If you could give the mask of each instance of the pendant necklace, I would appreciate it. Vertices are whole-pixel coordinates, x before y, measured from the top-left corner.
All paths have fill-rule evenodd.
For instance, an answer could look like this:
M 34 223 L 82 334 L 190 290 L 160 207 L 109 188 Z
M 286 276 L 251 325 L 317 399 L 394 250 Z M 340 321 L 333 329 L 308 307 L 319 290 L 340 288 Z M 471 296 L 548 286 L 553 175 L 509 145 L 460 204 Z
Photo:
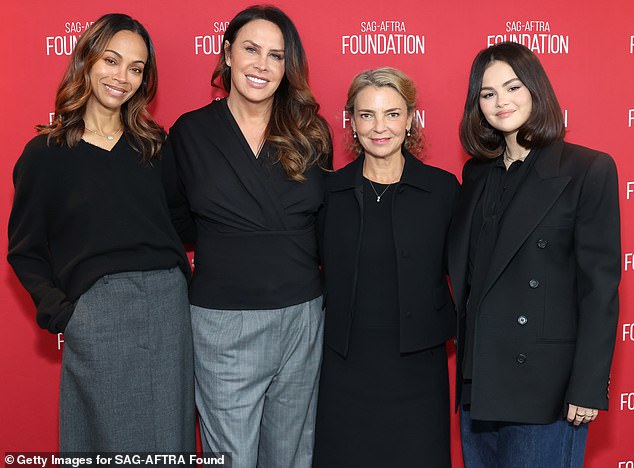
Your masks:
M 108 135 L 102 134 L 96 131 L 92 130 L 85 126 L 84 129 L 94 134 L 106 139 L 110 141 L 114 140 L 115 136 L 122 130 L 122 126 L 111 135 Z
M 369 178 L 368 180 L 370 183 L 371 187 L 375 194 L 377 198 L 376 197 L 376 201 L 378 204 L 381 200 L 381 198 L 386 192 L 392 184 L 393 183 L 388 184 L 383 191 L 379 194 L 376 190 L 371 180 Z

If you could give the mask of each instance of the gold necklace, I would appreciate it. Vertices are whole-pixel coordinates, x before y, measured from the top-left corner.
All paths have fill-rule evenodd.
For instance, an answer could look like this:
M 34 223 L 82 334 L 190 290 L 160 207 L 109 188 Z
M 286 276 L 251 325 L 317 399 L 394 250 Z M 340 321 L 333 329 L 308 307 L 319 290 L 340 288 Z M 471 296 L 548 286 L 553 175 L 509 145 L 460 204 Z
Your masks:
M 509 165 L 510 165 L 517 161 L 524 161 L 528 155 L 530 151 L 526 152 L 526 154 L 522 156 L 516 157 L 518 158 L 513 158 L 510 154 L 507 146 L 504 151 L 503 157 L 505 161 L 509 163 Z
M 114 140 L 115 136 L 122 130 L 122 127 L 121 127 L 115 131 L 112 135 L 108 135 L 102 134 L 96 131 L 92 130 L 85 126 L 85 130 L 86 130 L 94 134 L 106 139 L 110 141 Z

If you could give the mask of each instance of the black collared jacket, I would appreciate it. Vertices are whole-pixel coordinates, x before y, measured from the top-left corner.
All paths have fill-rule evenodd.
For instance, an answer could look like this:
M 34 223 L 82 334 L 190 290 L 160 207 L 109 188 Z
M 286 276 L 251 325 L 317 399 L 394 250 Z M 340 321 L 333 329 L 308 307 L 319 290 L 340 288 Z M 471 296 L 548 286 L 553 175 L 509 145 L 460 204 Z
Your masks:
M 607 410 L 607 390 L 618 316 L 618 287 L 621 271 L 620 230 L 617 173 L 614 162 L 609 155 L 562 141 L 558 141 L 541 149 L 537 159 L 506 209 L 478 304 L 470 304 L 469 310 L 476 312 L 473 354 L 473 380 L 471 390 L 471 417 L 475 419 L 538 424 L 550 423 L 561 418 L 568 404 Z M 458 378 L 456 394 L 459 402 L 461 387 L 460 373 L 464 351 L 462 347 L 469 294 L 467 282 L 471 228 L 474 211 L 493 162 L 473 159 L 466 163 L 463 173 L 463 187 L 449 237 L 448 265 L 459 321 L 457 362 Z
M 394 253 L 397 262 L 400 320 L 400 352 L 412 352 L 441 344 L 455 334 L 455 314 L 446 276 L 445 242 L 451 218 L 459 191 L 459 185 L 455 176 L 443 170 L 426 165 L 405 151 L 405 164 L 402 176 L 393 197 L 392 222 L 394 237 Z M 326 201 L 320 217 L 320 234 L 323 269 L 325 274 L 325 300 L 326 312 L 324 340 L 327 345 L 342 355 L 347 355 L 356 295 L 367 293 L 357 289 L 360 239 L 363 235 L 363 178 L 362 174 L 364 157 L 360 157 L 332 175 L 327 182 Z

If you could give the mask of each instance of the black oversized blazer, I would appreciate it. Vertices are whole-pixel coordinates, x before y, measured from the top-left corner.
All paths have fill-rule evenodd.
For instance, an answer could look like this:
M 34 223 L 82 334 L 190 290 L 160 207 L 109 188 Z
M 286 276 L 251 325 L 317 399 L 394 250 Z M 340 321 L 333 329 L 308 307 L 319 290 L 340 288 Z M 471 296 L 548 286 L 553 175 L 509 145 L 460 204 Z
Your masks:
M 400 348 L 403 353 L 428 348 L 442 343 L 455 334 L 455 311 L 449 292 L 446 274 L 446 258 L 445 243 L 451 217 L 459 191 L 459 185 L 455 176 L 443 170 L 424 164 L 406 151 L 403 174 L 392 199 L 392 222 L 394 238 L 394 253 L 397 265 L 400 320 Z M 364 156 L 360 157 L 332 175 L 327 182 L 326 200 L 320 217 L 322 262 L 325 274 L 325 344 L 342 355 L 347 355 L 350 329 L 353 319 L 356 294 L 365 294 L 369 292 L 356 290 L 361 238 L 363 231 L 363 180 L 362 175 Z M 382 269 L 378 263 L 375 268 Z
M 609 155 L 560 141 L 539 150 L 536 160 L 505 212 L 479 304 L 469 306 L 476 311 L 471 413 L 473 419 L 529 423 L 550 423 L 561 417 L 567 403 L 607 410 L 607 390 L 618 316 L 618 286 L 620 278 L 620 226 L 616 167 Z M 460 398 L 466 300 L 468 296 L 467 283 L 470 233 L 475 206 L 482 193 L 488 173 L 494 162 L 472 159 L 466 163 L 463 172 L 463 187 L 448 241 L 449 273 L 458 312 L 457 402 Z

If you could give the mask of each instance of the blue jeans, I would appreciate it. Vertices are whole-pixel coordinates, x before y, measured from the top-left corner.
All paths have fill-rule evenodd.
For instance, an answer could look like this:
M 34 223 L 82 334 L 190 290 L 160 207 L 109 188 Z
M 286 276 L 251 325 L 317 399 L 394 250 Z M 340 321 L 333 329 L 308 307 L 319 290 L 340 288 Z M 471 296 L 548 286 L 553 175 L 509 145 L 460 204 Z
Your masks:
M 472 420 L 469 411 L 462 408 L 460 418 L 462 449 L 465 468 L 582 468 L 588 429 L 588 424 L 575 426 L 562 419 L 550 424 L 521 424 L 490 421 Z

